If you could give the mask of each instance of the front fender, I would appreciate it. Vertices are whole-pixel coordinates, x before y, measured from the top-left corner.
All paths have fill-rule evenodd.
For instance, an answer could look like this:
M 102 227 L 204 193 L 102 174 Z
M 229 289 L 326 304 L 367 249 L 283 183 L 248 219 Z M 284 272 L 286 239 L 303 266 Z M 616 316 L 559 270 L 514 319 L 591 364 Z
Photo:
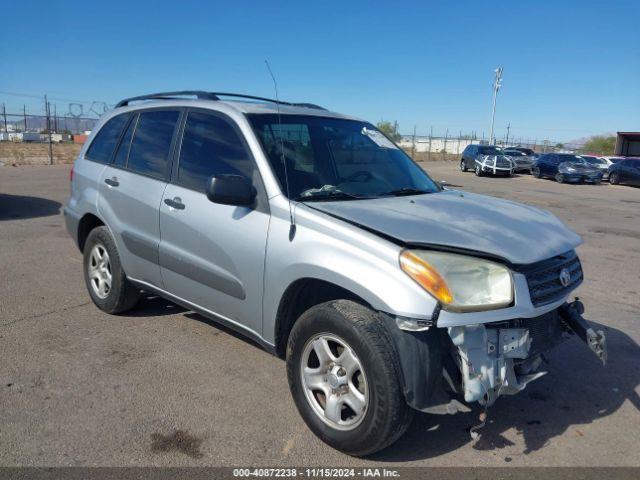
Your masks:
M 295 232 L 291 237 L 286 198 L 282 202 L 271 200 L 272 218 L 270 223 L 266 253 L 263 307 L 263 338 L 273 344 L 275 335 L 275 323 L 280 301 L 288 287 L 298 279 L 311 278 L 331 283 L 352 292 L 377 310 L 395 315 L 429 320 L 436 308 L 438 302 L 401 271 L 399 264 L 400 246 L 338 219 L 299 204 L 295 205 Z

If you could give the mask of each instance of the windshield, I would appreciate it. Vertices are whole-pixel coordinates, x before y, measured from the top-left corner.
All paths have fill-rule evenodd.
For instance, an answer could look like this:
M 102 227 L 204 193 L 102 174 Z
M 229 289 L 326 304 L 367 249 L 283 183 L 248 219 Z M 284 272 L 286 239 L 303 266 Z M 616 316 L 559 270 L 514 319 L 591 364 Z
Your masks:
M 606 165 L 606 161 L 602 159 L 596 157 L 590 156 L 586 156 L 582 155 L 581 158 L 583 158 L 588 164 L 595 165 Z
M 502 155 L 502 151 L 498 148 L 489 146 L 489 147 L 485 146 L 483 147 L 479 147 L 478 149 L 478 153 L 482 155 Z
M 586 164 L 585 160 L 580 157 L 576 155 L 559 155 L 559 161 L 562 162 L 570 162 L 576 164 Z
M 295 115 L 281 115 L 281 124 L 275 114 L 253 114 L 248 117 L 263 147 L 271 166 L 279 181 L 282 191 L 286 194 L 288 181 L 290 199 L 307 201 L 312 199 L 333 200 L 345 200 L 393 195 L 408 195 L 437 192 L 441 189 L 427 174 L 404 153 L 369 123 L 351 120 Z M 287 179 L 284 164 L 286 160 Z
M 532 155 L 535 153 L 532 149 L 521 147 L 517 147 L 519 148 L 515 149 L 525 154 L 526 155 Z
M 504 154 L 506 155 L 513 156 L 525 156 L 527 155 L 523 152 L 516 150 L 504 150 Z

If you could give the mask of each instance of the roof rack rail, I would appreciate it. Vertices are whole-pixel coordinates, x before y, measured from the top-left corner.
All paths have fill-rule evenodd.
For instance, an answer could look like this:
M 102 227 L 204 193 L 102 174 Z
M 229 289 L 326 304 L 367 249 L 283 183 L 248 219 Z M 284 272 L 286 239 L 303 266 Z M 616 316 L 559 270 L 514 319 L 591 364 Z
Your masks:
M 322 110 L 326 110 L 325 108 L 311 103 L 296 103 L 276 100 L 264 97 L 225 92 L 209 92 L 193 90 L 184 90 L 186 91 L 163 92 L 127 98 L 122 100 L 116 104 L 116 108 L 126 106 L 135 101 L 152 100 L 170 100 L 180 96 L 194 96 L 200 100 L 220 100 L 220 96 L 254 100 L 290 106 L 317 109 Z
M 153 100 L 165 100 L 176 99 L 173 97 L 182 96 L 194 96 L 198 99 L 207 100 L 220 100 L 215 94 L 209 92 L 193 90 L 186 90 L 184 91 L 163 92 L 127 98 L 122 100 L 116 104 L 116 108 L 129 105 L 132 101 Z
M 298 103 L 290 102 L 263 97 L 241 94 L 225 92 L 211 92 L 214 96 L 218 97 L 222 96 L 240 98 L 263 101 L 273 103 L 290 106 L 309 108 L 324 110 L 327 109 L 316 104 L 308 103 Z

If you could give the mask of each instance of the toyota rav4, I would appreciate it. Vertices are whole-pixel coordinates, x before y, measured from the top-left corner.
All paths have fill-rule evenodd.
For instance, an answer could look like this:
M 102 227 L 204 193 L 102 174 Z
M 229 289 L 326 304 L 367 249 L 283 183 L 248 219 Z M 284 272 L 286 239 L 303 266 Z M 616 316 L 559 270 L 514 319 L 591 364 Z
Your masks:
M 466 409 L 465 401 L 491 406 L 501 394 L 515 394 L 541 375 L 543 354 L 574 332 L 604 361 L 605 337 L 582 320 L 582 304 L 566 300 L 584 279 L 575 249 L 582 240 L 553 215 L 534 207 L 442 187 L 372 124 L 307 103 L 291 103 L 243 95 L 191 91 L 155 94 L 123 100 L 100 120 L 72 167 L 71 197 L 64 210 L 67 228 L 83 255 L 83 269 L 88 293 L 97 307 L 113 315 L 133 308 L 143 291 L 161 296 L 246 335 L 285 360 L 288 381 L 297 409 L 311 430 L 329 445 L 353 455 L 366 455 L 390 445 L 406 431 L 415 410 L 443 415 Z

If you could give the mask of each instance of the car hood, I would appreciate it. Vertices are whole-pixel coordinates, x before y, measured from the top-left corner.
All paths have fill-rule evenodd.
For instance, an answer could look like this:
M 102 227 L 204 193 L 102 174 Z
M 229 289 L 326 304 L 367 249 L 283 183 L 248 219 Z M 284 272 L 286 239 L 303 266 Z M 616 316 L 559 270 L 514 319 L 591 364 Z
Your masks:
M 553 214 L 531 206 L 487 196 L 450 190 L 431 194 L 373 199 L 309 203 L 308 206 L 398 241 L 404 244 L 422 244 L 432 246 L 476 251 L 505 259 L 515 264 L 527 264 L 546 259 L 573 249 L 582 243 L 581 237 L 570 230 Z
M 585 165 L 581 163 L 568 162 L 564 162 L 559 165 L 561 165 L 565 167 L 570 167 L 580 171 L 584 173 L 597 173 L 600 171 L 597 167 Z

